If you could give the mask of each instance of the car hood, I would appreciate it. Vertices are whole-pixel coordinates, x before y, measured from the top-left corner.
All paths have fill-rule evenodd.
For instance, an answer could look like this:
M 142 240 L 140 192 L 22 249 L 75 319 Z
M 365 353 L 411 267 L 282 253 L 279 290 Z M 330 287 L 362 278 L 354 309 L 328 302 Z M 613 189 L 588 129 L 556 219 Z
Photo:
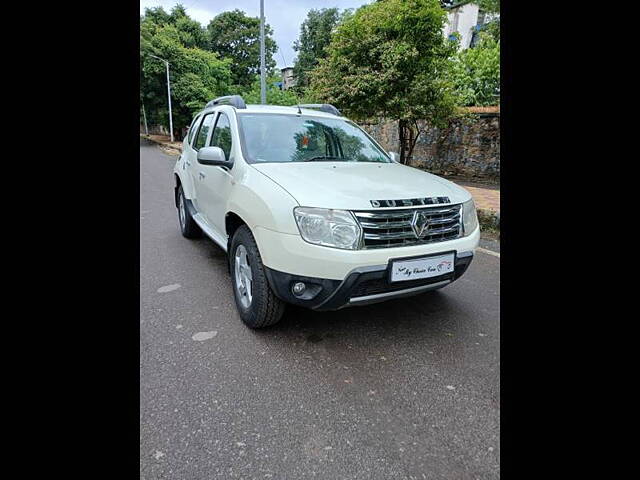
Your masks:
M 467 191 L 451 182 L 421 170 L 396 163 L 387 164 L 367 162 L 288 162 L 286 163 L 268 163 L 251 165 L 256 169 L 289 192 L 301 206 L 354 210 L 372 208 L 371 200 L 398 200 L 431 197 L 448 197 L 452 203 L 460 203 L 472 198 Z

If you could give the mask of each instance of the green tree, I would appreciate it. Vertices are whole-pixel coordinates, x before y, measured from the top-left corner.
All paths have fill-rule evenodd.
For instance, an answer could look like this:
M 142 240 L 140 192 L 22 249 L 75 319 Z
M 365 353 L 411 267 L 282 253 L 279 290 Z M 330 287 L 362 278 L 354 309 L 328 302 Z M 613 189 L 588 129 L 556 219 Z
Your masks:
M 156 25 L 161 26 L 165 25 L 171 22 L 171 15 L 169 14 L 161 7 L 145 8 L 144 15 L 141 20 L 141 23 L 144 22 L 152 23 Z
M 410 160 L 415 144 L 421 132 L 418 121 L 423 119 L 436 126 L 443 126 L 455 112 L 456 101 L 449 75 L 456 44 L 446 40 L 442 34 L 446 15 L 438 0 L 383 0 L 361 7 L 337 28 L 327 49 L 327 55 L 311 73 L 311 87 L 318 98 L 335 105 L 355 119 L 370 120 L 383 117 L 398 120 L 401 145 L 400 161 L 406 163 Z
M 301 26 L 299 39 L 294 42 L 294 50 L 298 52 L 296 60 L 294 64 L 294 73 L 297 87 L 305 87 L 310 83 L 306 73 L 315 67 L 320 59 L 326 56 L 325 49 L 329 44 L 331 40 L 331 35 L 333 31 L 341 21 L 351 13 L 350 9 L 345 10 L 341 13 L 338 8 L 324 8 L 319 10 L 313 9 L 309 11 Z
M 452 78 L 461 103 L 468 106 L 483 106 L 496 105 L 499 101 L 500 73 L 500 43 L 493 38 L 489 33 L 481 32 L 479 42 L 475 47 L 461 51 L 456 55 L 453 63 Z
M 178 4 L 171 10 L 171 23 L 175 26 L 179 33 L 181 42 L 186 48 L 199 48 L 204 49 L 207 45 L 207 36 L 206 31 L 199 22 L 190 18 L 187 14 L 185 9 L 182 5 Z
M 481 11 L 485 13 L 486 17 L 484 25 L 483 25 L 481 30 L 489 34 L 498 42 L 500 41 L 500 0 L 476 0 L 479 6 Z
M 476 2 L 482 10 L 488 13 L 496 14 L 500 14 L 500 0 L 476 0 Z
M 267 104 L 274 105 L 281 105 L 285 106 L 296 105 L 299 101 L 295 93 L 291 90 L 281 90 L 276 84 L 282 80 L 279 75 L 274 75 L 266 77 L 266 98 Z M 260 104 L 260 92 L 260 79 L 259 75 L 256 75 L 251 86 L 242 92 L 241 95 L 247 104 Z M 303 103 L 301 99 L 299 103 Z
M 182 139 L 182 129 L 190 123 L 194 113 L 201 109 L 212 98 L 228 93 L 231 80 L 230 59 L 220 59 L 216 53 L 186 46 L 184 34 L 170 21 L 157 25 L 152 19 L 145 17 L 141 23 L 140 50 L 140 87 L 149 123 L 168 126 L 168 109 L 165 64 L 149 55 L 154 55 L 170 62 L 170 72 L 174 134 L 178 139 Z
M 255 76 L 260 70 L 260 44 L 259 40 L 260 26 L 260 20 L 256 17 L 248 17 L 242 10 L 236 10 L 224 12 L 212 19 L 207 27 L 208 37 L 208 49 L 217 53 L 222 57 L 232 59 L 231 67 L 233 84 L 245 87 L 250 86 Z M 266 68 L 272 70 L 277 63 L 272 58 L 278 47 L 272 37 L 273 31 L 269 25 L 265 23 L 265 58 Z
M 171 11 L 171 13 L 167 13 L 162 7 L 146 8 L 144 16 L 141 19 L 141 24 L 145 23 L 160 26 L 173 25 L 179 33 L 181 44 L 188 48 L 205 48 L 207 45 L 207 36 L 206 31 L 199 22 L 192 19 L 187 15 L 185 7 L 178 3 Z

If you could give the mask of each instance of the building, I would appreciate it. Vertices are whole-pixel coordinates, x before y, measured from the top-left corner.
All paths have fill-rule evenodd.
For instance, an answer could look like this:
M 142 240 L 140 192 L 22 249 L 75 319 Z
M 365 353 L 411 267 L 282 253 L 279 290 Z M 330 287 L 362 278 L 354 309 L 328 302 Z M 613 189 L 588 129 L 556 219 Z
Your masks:
M 286 90 L 293 86 L 295 86 L 296 82 L 293 73 L 293 67 L 286 67 L 281 69 L 282 77 L 283 78 L 282 83 L 282 90 Z
M 443 30 L 444 35 L 449 39 L 454 33 L 458 33 L 460 37 L 460 49 L 463 50 L 474 46 L 477 40 L 478 32 L 483 26 L 494 18 L 482 11 L 478 5 L 471 0 L 463 1 L 450 1 L 442 1 L 443 8 L 447 11 L 447 23 Z

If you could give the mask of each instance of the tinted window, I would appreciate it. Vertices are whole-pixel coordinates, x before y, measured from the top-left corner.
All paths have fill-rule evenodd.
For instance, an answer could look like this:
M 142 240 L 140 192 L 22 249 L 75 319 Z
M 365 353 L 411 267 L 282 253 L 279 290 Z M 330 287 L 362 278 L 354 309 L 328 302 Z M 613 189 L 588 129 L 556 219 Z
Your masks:
M 379 162 L 390 163 L 388 156 L 355 124 L 341 119 L 280 114 L 268 114 L 238 113 L 243 139 L 243 149 L 250 162 L 339 161 Z
M 229 159 L 232 144 L 230 124 L 228 117 L 224 113 L 220 113 L 212 136 L 210 146 L 215 146 L 219 147 L 224 151 L 226 160 Z
M 197 135 L 196 141 L 194 147 L 197 150 L 204 146 L 210 129 L 214 118 L 214 114 L 212 113 L 206 115 L 203 120 Z
M 200 117 L 196 116 L 193 121 L 189 129 L 188 136 L 188 143 L 191 144 L 195 131 L 197 128 L 197 124 Z

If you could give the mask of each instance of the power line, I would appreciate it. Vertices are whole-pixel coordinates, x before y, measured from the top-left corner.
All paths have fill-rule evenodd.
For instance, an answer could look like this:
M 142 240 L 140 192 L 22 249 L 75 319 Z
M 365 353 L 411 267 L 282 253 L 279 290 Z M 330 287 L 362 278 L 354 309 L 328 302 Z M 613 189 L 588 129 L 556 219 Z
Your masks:
M 288 65 L 283 54 L 283 52 L 280 46 L 278 44 L 278 49 L 281 54 L 282 60 L 283 58 L 284 67 L 286 68 Z

